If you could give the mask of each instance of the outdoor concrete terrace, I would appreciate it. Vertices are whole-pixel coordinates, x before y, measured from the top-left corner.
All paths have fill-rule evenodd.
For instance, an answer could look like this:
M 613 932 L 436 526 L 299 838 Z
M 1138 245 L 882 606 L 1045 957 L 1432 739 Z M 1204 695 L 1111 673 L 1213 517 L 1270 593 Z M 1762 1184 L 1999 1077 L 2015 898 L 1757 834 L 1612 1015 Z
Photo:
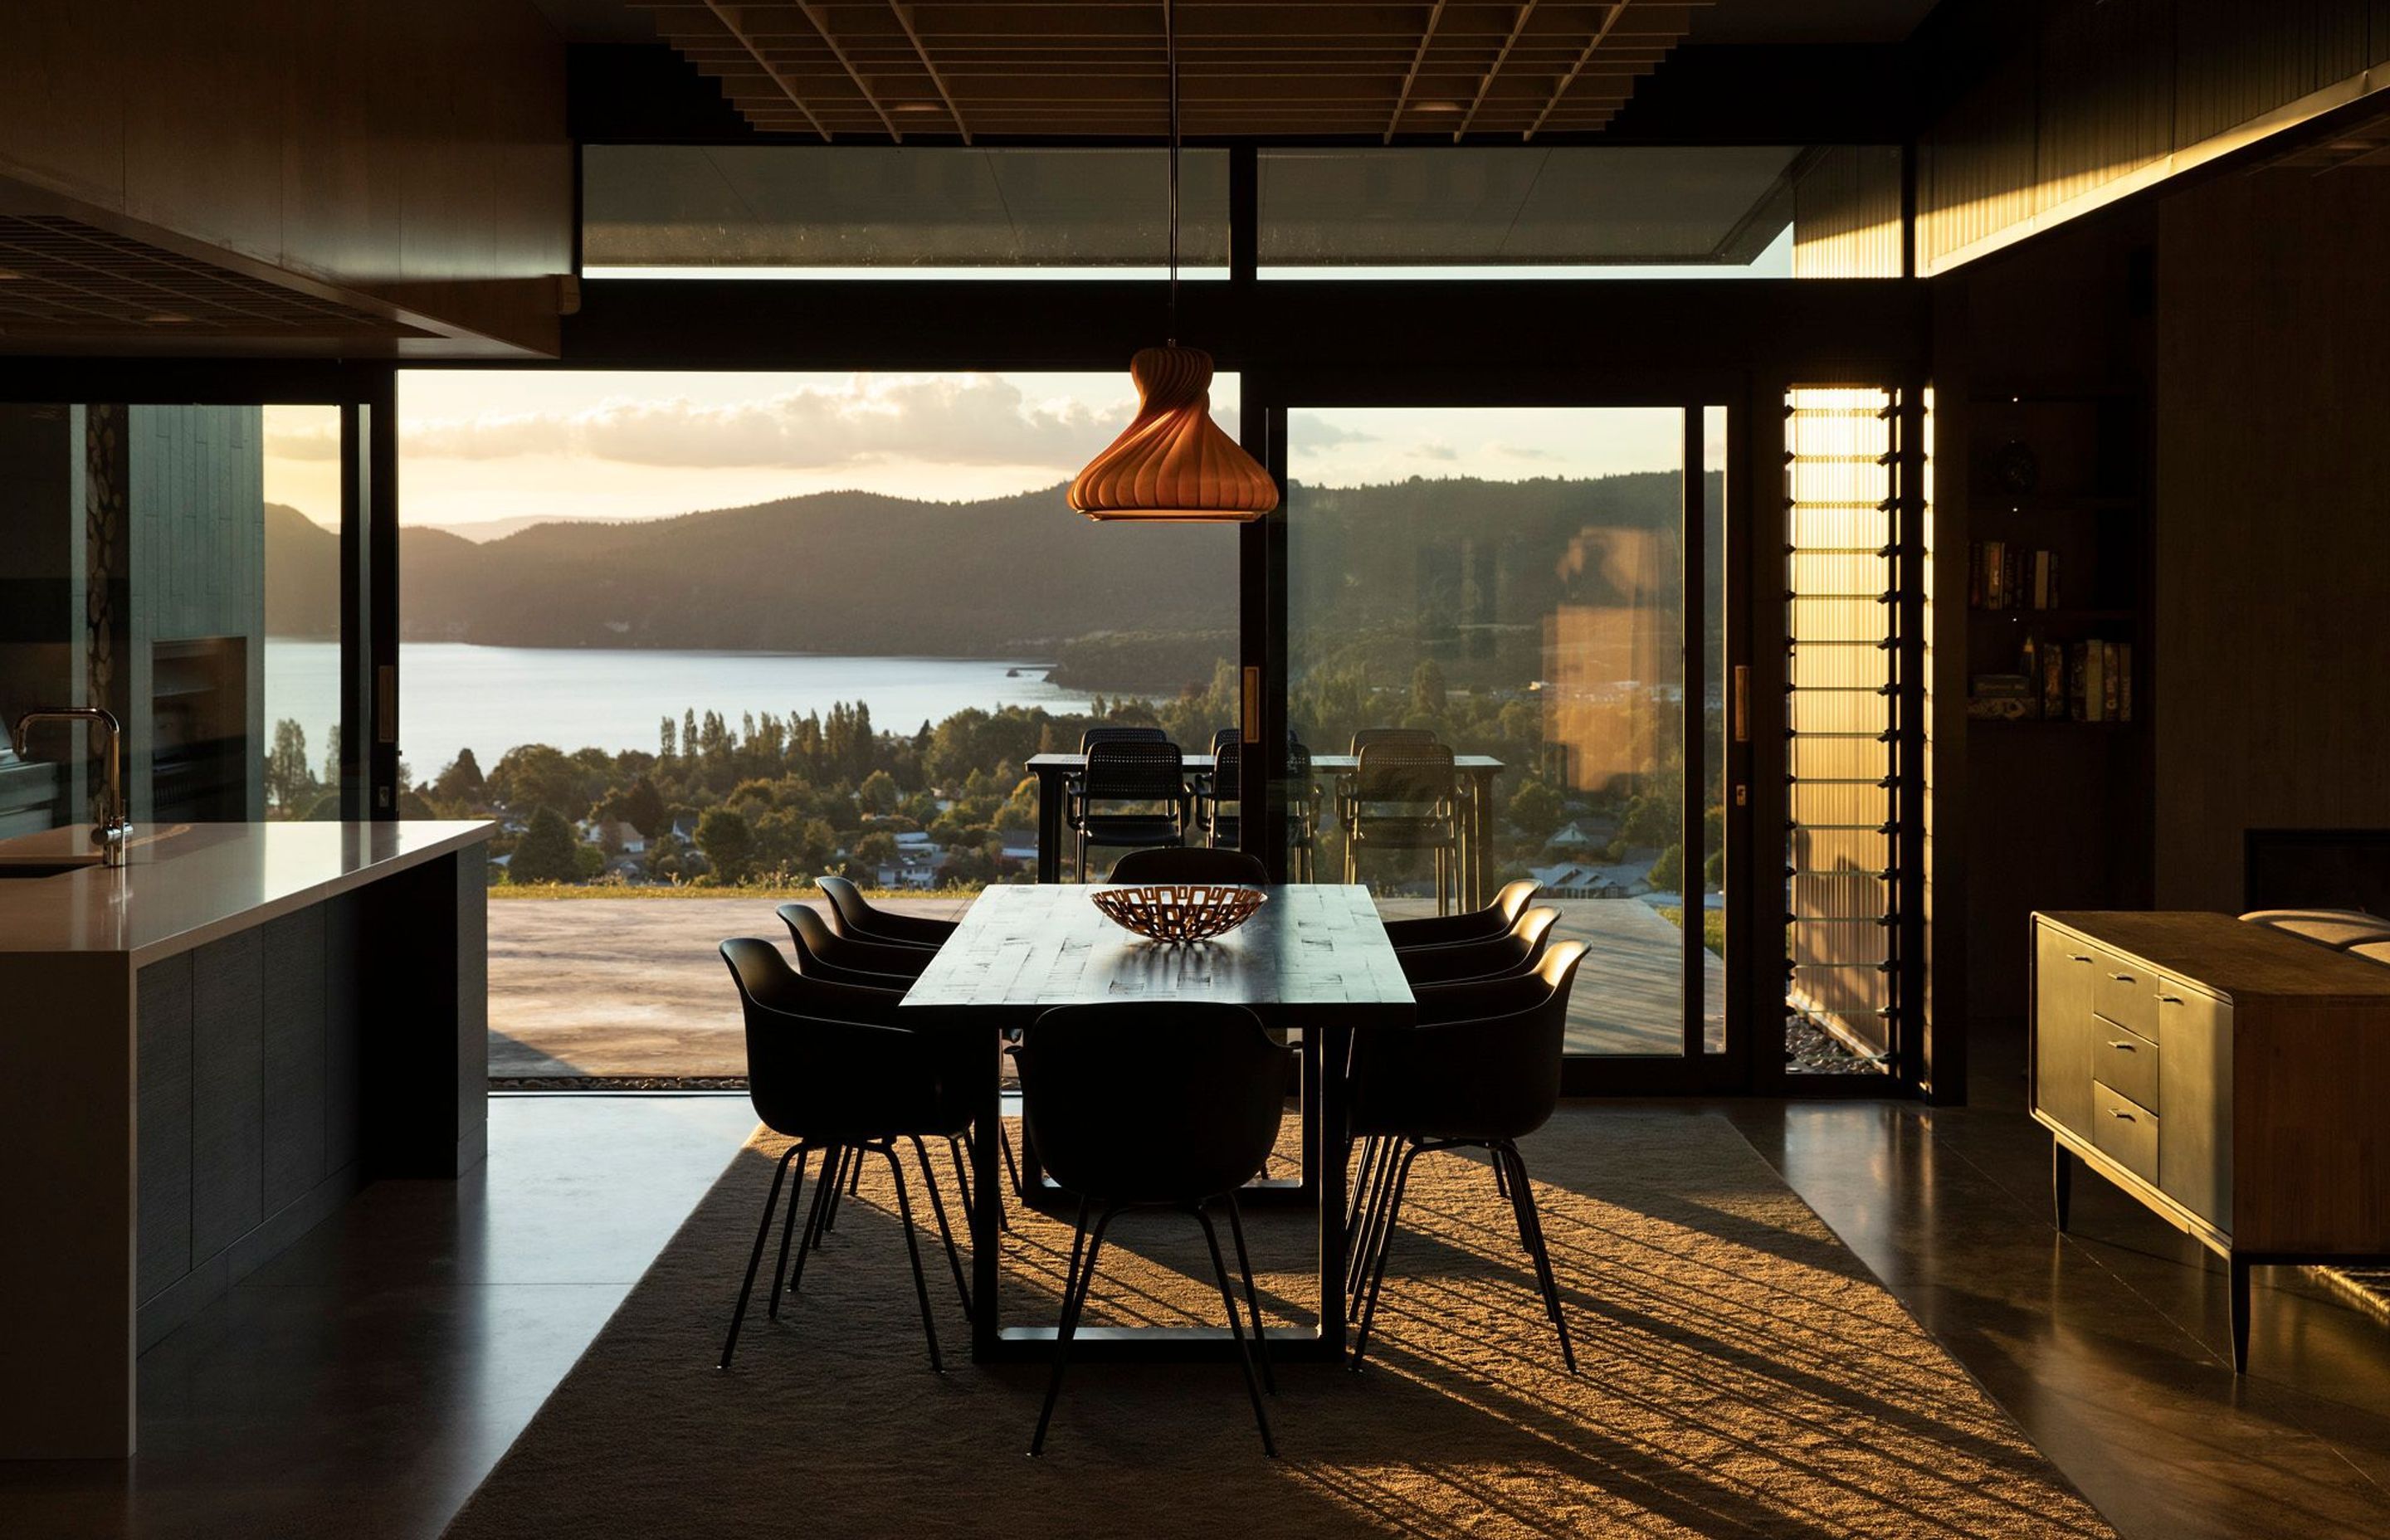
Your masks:
M 495 1078 L 610 1077 L 726 1077 L 745 1074 L 744 1036 L 735 994 L 714 948 L 725 938 L 753 935 L 787 943 L 774 897 L 495 900 L 490 905 L 491 1073 Z M 1670 1054 L 1678 1051 L 1682 1032 L 1677 927 L 1639 900 L 1564 900 L 1556 936 L 1584 940 L 1590 948 L 1571 1003 L 1568 1051 L 1583 1054 Z M 961 912 L 968 899 L 888 900 L 895 910 L 948 918 Z M 1723 1000 L 1724 963 L 1704 953 L 1705 991 L 1711 1002 Z M 1381 905 L 1389 917 L 1433 911 L 1427 900 L 1389 900 Z M 1722 1015 L 1714 1003 L 1709 1030 L 1712 1049 L 1722 1048 Z

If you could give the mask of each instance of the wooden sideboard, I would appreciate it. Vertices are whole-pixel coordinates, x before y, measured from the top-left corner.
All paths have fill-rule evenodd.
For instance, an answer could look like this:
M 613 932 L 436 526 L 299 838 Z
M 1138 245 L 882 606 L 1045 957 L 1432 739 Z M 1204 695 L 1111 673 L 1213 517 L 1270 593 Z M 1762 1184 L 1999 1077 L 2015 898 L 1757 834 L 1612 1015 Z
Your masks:
M 2229 1274 L 2234 1370 L 2246 1368 L 2252 1265 L 2371 1262 L 2390 1258 L 2390 969 L 2284 932 L 2211 912 L 2068 912 L 2034 915 L 2031 1074 L 2032 1115 L 2053 1133 L 2053 1195 L 2058 1228 L 2067 1228 L 2074 1168 L 2085 1165 L 2225 1258 Z

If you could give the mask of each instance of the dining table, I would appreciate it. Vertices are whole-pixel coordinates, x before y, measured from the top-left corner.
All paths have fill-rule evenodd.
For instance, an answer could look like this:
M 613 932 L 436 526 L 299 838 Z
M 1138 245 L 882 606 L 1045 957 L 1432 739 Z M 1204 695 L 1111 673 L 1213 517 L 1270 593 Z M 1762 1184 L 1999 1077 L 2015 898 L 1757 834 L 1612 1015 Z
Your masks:
M 1481 754 L 1455 754 L 1454 767 L 1462 795 L 1459 838 L 1460 909 L 1483 908 L 1491 891 L 1494 808 L 1491 783 L 1508 766 L 1498 758 Z M 1065 828 L 1066 783 L 1086 767 L 1085 753 L 1053 752 L 1032 755 L 1025 764 L 1038 784 L 1036 872 L 1040 884 L 1060 881 Z M 1315 775 L 1335 778 L 1348 776 L 1359 767 L 1356 754 L 1315 754 L 1310 761 Z M 1209 776 L 1216 765 L 1212 754 L 1186 754 L 1181 763 L 1189 777 Z
M 971 1206 L 973 1357 L 982 1363 L 1051 1356 L 1055 1321 L 1008 1323 L 1005 1317 L 999 1123 L 1003 1093 L 995 1042 L 1031 1027 L 1044 1010 L 1070 1004 L 1120 1006 L 1120 1031 L 1137 1032 L 1141 1002 L 1213 1002 L 1247 1007 L 1298 1047 L 1296 1101 L 1304 1179 L 1291 1196 L 1317 1212 L 1318 1324 L 1309 1338 L 1272 1331 L 1270 1351 L 1289 1356 L 1342 1359 L 1347 1327 L 1344 1221 L 1347 1204 L 1344 1071 L 1353 1033 L 1401 1029 L 1416 1021 L 1416 1002 L 1369 892 L 1358 885 L 1302 884 L 1264 887 L 1265 903 L 1242 926 L 1205 943 L 1150 942 L 1108 919 L 1090 899 L 1099 885 L 1043 883 L 992 886 L 981 893 L 902 1000 L 902 1017 L 929 1030 L 988 1033 L 987 1076 L 976 1088 L 972 1189 L 987 1197 Z M 1073 1355 L 1144 1358 L 1233 1358 L 1236 1349 L 1226 1327 L 1082 1328 L 1073 1339 Z M 1124 1084 L 1119 1094 L 1134 1098 L 1140 1087 Z

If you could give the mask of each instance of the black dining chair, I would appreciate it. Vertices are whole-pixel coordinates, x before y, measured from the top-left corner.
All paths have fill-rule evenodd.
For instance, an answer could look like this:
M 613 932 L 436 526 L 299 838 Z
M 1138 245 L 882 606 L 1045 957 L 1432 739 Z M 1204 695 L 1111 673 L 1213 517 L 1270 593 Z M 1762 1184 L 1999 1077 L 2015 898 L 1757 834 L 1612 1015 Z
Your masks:
M 1206 796 L 1199 801 L 1199 812 L 1207 842 L 1214 848 L 1238 848 L 1241 823 L 1241 768 L 1244 745 L 1233 740 L 1215 749 L 1214 769 L 1206 784 Z
M 803 901 L 778 905 L 777 911 L 801 954 L 822 965 L 819 975 L 844 982 L 905 989 L 926 969 L 936 955 L 933 950 L 896 943 L 868 942 L 837 934 L 819 910 Z
M 1315 855 L 1322 789 L 1316 782 L 1311 751 L 1290 733 L 1285 769 L 1289 870 L 1291 880 L 1305 883 L 1316 881 Z
M 912 979 L 835 968 L 818 958 L 805 940 L 815 928 L 782 913 L 790 931 L 795 962 L 792 971 L 802 982 L 830 985 L 831 1002 L 820 1013 L 880 1024 L 907 1025 L 896 1009 L 913 982 Z M 964 1171 L 975 1148 L 975 1133 L 967 1125 L 957 1134 L 962 1160 L 958 1161 L 957 1179 L 969 1220 L 974 1192 Z M 1018 1156 L 1006 1123 L 999 1117 L 996 1125 L 1000 1151 L 1016 1193 L 1025 1195 Z M 966 1037 L 957 1064 L 970 1072 L 981 1045 Z M 838 1206 L 838 1196 L 834 1191 L 819 1228 L 834 1228 Z M 860 1165 L 846 1171 L 849 1193 L 859 1187 Z M 1000 1227 L 1010 1228 L 1009 1220 L 1000 1198 L 995 1199 Z M 809 915 L 810 911 L 802 904 L 783 906 Z M 957 1083 L 970 1084 L 971 1074 L 962 1074 Z
M 1395 726 L 1371 726 L 1356 730 L 1350 739 L 1349 753 L 1357 758 L 1370 745 L 1381 743 L 1433 743 L 1439 741 L 1437 732 L 1428 728 Z
M 951 936 L 957 926 L 955 921 L 881 909 L 869 904 L 856 886 L 843 877 L 825 875 L 815 879 L 830 902 L 829 918 L 836 933 L 880 943 L 936 948 Z
M 1456 915 L 1389 920 L 1382 922 L 1390 942 L 1397 950 L 1433 946 L 1464 944 L 1494 939 L 1508 932 L 1542 888 L 1540 883 L 1532 879 L 1519 879 L 1505 885 L 1486 907 Z
M 764 1124 L 793 1140 L 777 1165 L 718 1366 L 729 1367 L 790 1163 L 798 1166 L 766 1311 L 776 1318 L 808 1160 L 816 1150 L 826 1154 L 823 1176 L 816 1183 L 807 1240 L 839 1185 L 833 1153 L 879 1154 L 889 1161 L 933 1372 L 943 1367 L 897 1141 L 920 1136 L 945 1136 L 969 1122 L 968 1087 L 949 1084 L 952 1050 L 931 1034 L 897 1026 L 824 1019 L 784 1007 L 800 998 L 788 966 L 769 942 L 746 937 L 722 942 L 719 950 L 739 988 L 744 1014 L 751 1102 Z M 960 1288 L 963 1275 L 925 1152 L 920 1157 L 932 1207 Z
M 1485 982 L 1523 972 L 1535 967 L 1546 950 L 1561 911 L 1548 906 L 1534 906 L 1523 911 L 1508 931 L 1484 942 L 1396 951 L 1396 960 L 1412 987 Z
M 1078 881 L 1086 882 L 1091 848 L 1136 848 L 1184 845 L 1191 815 L 1181 752 L 1174 743 L 1134 740 L 1098 742 L 1088 750 L 1086 765 L 1068 811 L 1068 822 L 1074 834 Z M 1136 811 L 1103 813 L 1095 810 L 1102 803 L 1135 804 Z M 1166 805 L 1167 812 L 1151 811 L 1156 803 Z
M 1289 1051 L 1272 1043 L 1257 1016 L 1239 1005 L 1174 1002 L 1061 1007 L 1042 1013 L 1015 1051 L 1023 1090 L 1025 1127 L 1055 1183 L 1080 1199 L 1048 1387 L 1028 1452 L 1040 1455 L 1106 1235 L 1116 1215 L 1132 1209 L 1170 1209 L 1194 1216 L 1203 1232 L 1266 1453 L 1277 1453 L 1254 1362 L 1269 1374 L 1260 1308 L 1236 1199 L 1237 1190 L 1261 1173 L 1275 1145 L 1282 1115 Z M 1250 1349 L 1208 1208 L 1216 1202 L 1226 1209 L 1254 1332 Z
M 1484 1149 L 1506 1179 L 1503 1186 L 1569 1373 L 1577 1372 L 1573 1347 L 1531 1180 L 1517 1142 L 1546 1124 L 1558 1106 L 1570 990 L 1587 944 L 1570 940 L 1549 949 L 1530 973 L 1423 1002 L 1421 1024 L 1404 1029 L 1356 1033 L 1348 1074 L 1350 1132 L 1363 1142 L 1364 1213 L 1351 1264 L 1367 1283 L 1350 1365 L 1357 1372 L 1363 1365 L 1412 1167 L 1420 1154 L 1457 1149 Z
M 1208 751 L 1214 761 L 1213 770 L 1190 772 L 1187 780 L 1194 799 L 1197 821 L 1202 828 L 1209 828 L 1218 809 L 1218 801 L 1223 794 L 1218 789 L 1220 760 L 1227 746 L 1240 743 L 1241 737 L 1240 730 L 1235 726 L 1214 730 Z M 1224 795 L 1233 800 L 1236 793 L 1231 789 Z
M 1115 861 L 1107 881 L 1112 884 L 1267 885 L 1271 881 L 1266 867 L 1259 858 L 1239 851 L 1199 847 L 1165 848 L 1133 851 Z
M 1343 820 L 1345 827 L 1344 881 L 1358 882 L 1361 854 L 1371 850 L 1430 853 L 1439 917 L 1446 914 L 1458 883 L 1460 819 L 1458 780 L 1452 751 L 1442 743 L 1388 738 L 1363 745 L 1343 793 Z
M 1089 754 L 1098 743 L 1124 742 L 1169 742 L 1167 730 L 1159 726 L 1120 725 L 1090 726 L 1083 731 L 1079 751 L 1082 755 Z

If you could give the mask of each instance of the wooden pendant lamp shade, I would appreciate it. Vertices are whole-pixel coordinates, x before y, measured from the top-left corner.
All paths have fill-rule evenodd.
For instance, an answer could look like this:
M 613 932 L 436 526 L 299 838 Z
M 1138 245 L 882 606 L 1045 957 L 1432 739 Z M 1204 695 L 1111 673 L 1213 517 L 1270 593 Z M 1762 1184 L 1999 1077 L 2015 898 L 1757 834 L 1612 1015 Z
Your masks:
M 1245 522 L 1258 519 L 1277 507 L 1280 496 L 1275 480 L 1209 417 L 1209 387 L 1214 372 L 1212 357 L 1201 350 L 1175 345 L 1139 350 L 1129 368 L 1140 396 L 1137 414 L 1121 435 L 1077 475 L 1067 492 L 1070 505 L 1091 519 Z

